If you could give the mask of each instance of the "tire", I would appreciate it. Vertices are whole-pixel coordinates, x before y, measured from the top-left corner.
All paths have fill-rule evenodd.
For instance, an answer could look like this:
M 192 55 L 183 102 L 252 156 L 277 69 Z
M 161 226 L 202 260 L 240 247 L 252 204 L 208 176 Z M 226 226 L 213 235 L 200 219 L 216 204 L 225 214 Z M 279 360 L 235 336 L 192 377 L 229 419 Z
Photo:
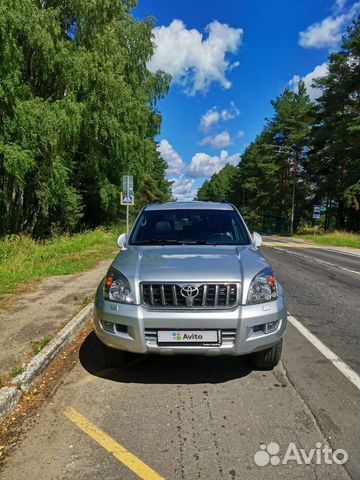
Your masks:
M 282 348 L 282 338 L 280 341 L 270 348 L 262 351 L 257 352 L 253 354 L 253 362 L 255 366 L 260 369 L 272 370 L 279 362 L 281 358 Z
M 104 346 L 104 355 L 105 363 L 108 368 L 120 367 L 124 366 L 124 365 L 126 361 L 126 352 L 120 350 L 114 349 L 105 345 Z

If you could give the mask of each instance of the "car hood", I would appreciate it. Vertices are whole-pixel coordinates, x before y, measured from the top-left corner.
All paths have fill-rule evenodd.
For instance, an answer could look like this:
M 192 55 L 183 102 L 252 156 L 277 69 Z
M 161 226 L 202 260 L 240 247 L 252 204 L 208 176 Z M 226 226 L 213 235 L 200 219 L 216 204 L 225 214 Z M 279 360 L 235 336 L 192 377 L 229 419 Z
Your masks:
M 243 286 L 243 293 L 247 292 L 250 282 L 257 273 L 269 265 L 258 249 L 251 246 L 177 246 L 144 246 L 128 247 L 120 251 L 112 265 L 127 277 L 135 293 L 139 282 L 187 282 L 191 283 L 208 282 L 241 282 Z

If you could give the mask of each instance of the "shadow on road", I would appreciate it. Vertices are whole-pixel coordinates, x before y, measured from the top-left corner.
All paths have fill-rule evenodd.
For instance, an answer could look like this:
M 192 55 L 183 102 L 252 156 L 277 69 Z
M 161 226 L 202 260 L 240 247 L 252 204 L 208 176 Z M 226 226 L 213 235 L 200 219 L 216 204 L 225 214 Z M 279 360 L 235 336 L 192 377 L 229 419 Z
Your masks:
M 252 370 L 252 365 L 246 357 L 234 357 L 228 356 L 206 357 L 191 355 L 166 356 L 160 355 L 142 355 L 130 354 L 127 363 L 122 368 L 107 368 L 104 361 L 102 344 L 97 338 L 94 332 L 91 332 L 84 341 L 79 351 L 79 359 L 83 367 L 92 375 L 112 381 L 127 383 L 162 384 L 174 384 L 221 383 L 247 376 Z

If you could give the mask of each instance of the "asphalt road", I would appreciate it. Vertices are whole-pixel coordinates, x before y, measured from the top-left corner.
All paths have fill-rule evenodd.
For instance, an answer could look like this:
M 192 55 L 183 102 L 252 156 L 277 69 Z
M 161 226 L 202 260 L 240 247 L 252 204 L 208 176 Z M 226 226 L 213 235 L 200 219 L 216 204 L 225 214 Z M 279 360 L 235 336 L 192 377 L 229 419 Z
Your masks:
M 263 253 L 271 265 L 280 281 L 285 288 L 289 312 L 293 315 L 330 348 L 343 360 L 360 374 L 360 333 L 359 329 L 360 311 L 360 256 L 353 255 L 317 248 L 300 248 L 298 243 L 294 243 L 296 247 L 284 242 L 283 247 L 280 241 L 276 247 L 263 247 Z M 265 237 L 265 243 L 272 239 Z
M 360 479 L 359 443 L 360 437 L 359 390 L 311 343 L 290 323 L 286 336 L 282 363 L 271 372 L 253 370 L 246 358 L 158 357 L 132 358 L 126 368 L 105 371 L 101 347 L 94 335 L 90 334 L 80 348 L 78 360 L 52 398 L 42 406 L 37 417 L 25 421 L 17 448 L 6 460 L 0 480 L 55 479 L 157 479 L 206 480 L 231 479 Z M 289 246 L 281 249 L 310 257 L 306 258 L 265 246 L 263 251 L 286 290 L 289 312 L 354 370 L 359 371 L 359 339 L 358 332 L 360 275 L 338 268 L 344 265 L 351 270 L 359 270 L 360 259 L 334 253 Z M 306 464 L 292 459 L 283 464 L 288 445 L 292 444 L 308 453 L 327 444 L 333 449 L 346 449 L 350 459 L 344 465 L 319 463 Z M 260 447 L 271 442 L 270 453 L 276 453 L 274 442 L 280 446 L 278 456 L 272 456 L 272 462 L 264 466 L 257 465 L 254 459 L 270 459 Z M 336 267 L 315 262 L 326 257 Z

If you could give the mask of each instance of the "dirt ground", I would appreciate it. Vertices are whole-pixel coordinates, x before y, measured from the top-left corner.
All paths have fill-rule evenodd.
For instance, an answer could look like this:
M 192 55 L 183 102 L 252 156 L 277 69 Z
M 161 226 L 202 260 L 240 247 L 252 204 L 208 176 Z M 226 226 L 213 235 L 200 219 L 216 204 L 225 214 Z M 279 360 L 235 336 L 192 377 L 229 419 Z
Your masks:
M 48 277 L 38 284 L 27 293 L 23 293 L 14 305 L 0 312 L 0 376 L 3 380 L 29 360 L 34 355 L 33 344 L 46 338 L 51 338 L 81 309 L 84 304 L 91 300 L 100 281 L 111 262 L 111 259 L 102 261 L 92 270 L 72 275 Z

